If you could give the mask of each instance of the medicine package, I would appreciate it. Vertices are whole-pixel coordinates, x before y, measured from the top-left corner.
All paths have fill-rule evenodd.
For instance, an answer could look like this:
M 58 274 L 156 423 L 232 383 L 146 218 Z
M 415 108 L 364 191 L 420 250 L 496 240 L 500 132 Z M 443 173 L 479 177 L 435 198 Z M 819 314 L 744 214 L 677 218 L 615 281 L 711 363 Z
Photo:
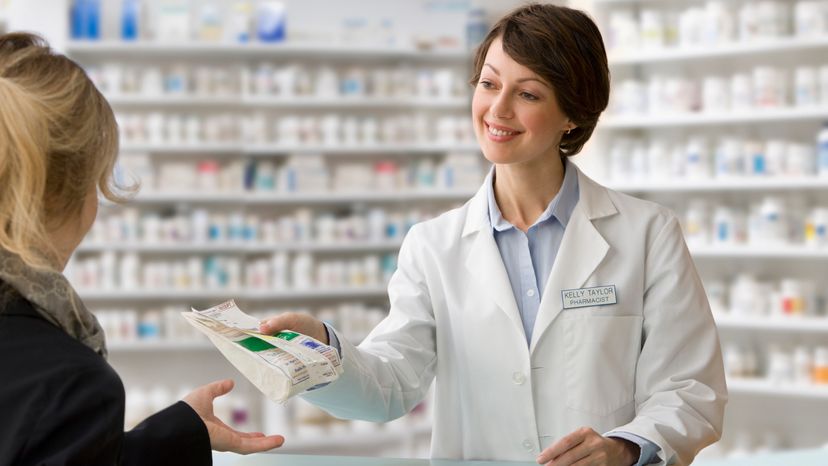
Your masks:
M 182 313 L 183 317 L 192 325 L 205 334 L 226 358 L 257 388 L 272 401 L 283 403 L 297 394 L 323 386 L 337 379 L 341 374 L 343 369 L 337 350 L 305 335 L 288 331 L 269 336 L 258 332 L 259 320 L 246 314 L 231 300 L 208 309 Z

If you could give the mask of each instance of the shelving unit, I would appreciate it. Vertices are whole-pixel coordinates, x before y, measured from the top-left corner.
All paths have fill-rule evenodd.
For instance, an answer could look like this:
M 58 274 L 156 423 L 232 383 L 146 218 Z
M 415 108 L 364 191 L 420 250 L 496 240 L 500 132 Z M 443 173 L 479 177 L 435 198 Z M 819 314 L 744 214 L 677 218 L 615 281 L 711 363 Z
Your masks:
M 718 314 L 714 316 L 718 327 L 722 329 L 751 330 L 770 332 L 791 333 L 797 333 L 828 334 L 828 317 L 808 317 L 802 316 L 780 317 L 768 317 L 762 318 L 732 315 L 726 315 Z
M 737 112 L 719 113 L 709 112 L 678 114 L 619 116 L 608 116 L 599 126 L 605 130 L 615 130 L 656 129 L 674 127 L 712 127 L 722 125 L 734 126 L 758 123 L 780 123 L 817 122 L 828 119 L 828 108 L 811 108 L 754 109 L 748 112 Z
M 339 194 L 333 193 L 297 193 L 283 194 L 257 193 L 231 194 L 165 193 L 144 193 L 134 198 L 131 203 L 136 205 L 147 204 L 188 203 L 204 204 L 291 205 L 325 205 L 363 203 L 377 204 L 424 201 L 462 201 L 470 198 L 475 192 L 455 190 L 414 190 L 395 192 L 347 192 Z
M 432 62 L 456 62 L 470 59 L 471 55 L 465 50 L 419 50 L 414 48 L 362 45 L 350 45 L 282 42 L 284 43 L 262 43 L 252 42 L 248 44 L 191 42 L 170 43 L 107 41 L 70 41 L 67 45 L 67 53 L 80 59 L 88 56 L 99 57 L 135 58 L 139 57 L 153 59 L 163 57 L 214 58 L 218 56 L 226 56 L 234 58 L 280 58 L 348 61 L 358 59 L 374 61 L 397 60 L 408 60 Z
M 172 63 L 189 65 L 233 63 L 250 69 L 263 62 L 317 65 L 326 64 L 337 67 L 451 67 L 467 69 L 472 56 L 465 50 L 432 50 L 327 44 L 272 44 L 176 43 L 68 42 L 67 54 L 83 65 L 91 66 L 114 63 L 168 66 Z M 260 113 L 278 115 L 356 112 L 359 116 L 415 113 L 440 116 L 448 112 L 467 113 L 471 96 L 433 97 L 290 97 L 250 94 L 246 92 L 205 96 L 199 94 L 151 95 L 120 93 L 107 96 L 116 112 L 134 113 L 153 112 L 207 115 L 212 113 L 239 114 Z M 364 206 L 389 206 L 389 210 L 439 206 L 440 210 L 471 198 L 477 189 L 408 189 L 389 192 L 367 188 L 349 192 L 155 192 L 145 189 L 129 202 L 131 209 L 158 211 L 194 206 L 224 212 L 300 207 L 339 214 Z M 446 143 L 439 140 L 411 143 L 360 145 L 254 144 L 244 140 L 182 144 L 122 140 L 121 153 L 147 154 L 152 165 L 169 158 L 179 160 L 225 160 L 273 158 L 277 164 L 289 157 L 321 154 L 327 162 L 357 160 L 405 160 L 411 158 L 438 158 L 451 153 L 480 153 L 477 144 Z M 233 298 L 246 310 L 252 311 L 281 306 L 296 305 L 313 309 L 345 303 L 387 306 L 387 289 L 383 286 L 329 289 L 322 287 L 301 290 L 215 289 L 181 290 L 79 290 L 80 297 L 92 307 L 145 310 L 160 306 L 210 305 Z M 227 243 L 148 244 L 140 242 L 84 243 L 77 252 L 81 257 L 111 252 L 177 259 L 188 256 L 220 255 L 246 259 L 276 253 L 346 256 L 356 253 L 393 254 L 401 246 L 401 239 L 394 240 L 324 243 L 310 241 L 273 244 L 257 243 Z M 408 452 L 429 439 L 429 425 L 414 425 L 401 430 L 331 431 L 322 436 L 304 437 L 301 430 L 294 432 L 281 452 L 333 451 L 337 449 L 357 451 L 386 450 L 397 443 Z M 181 372 L 212 369 L 220 356 L 208 341 L 172 341 L 160 340 L 117 341 L 109 346 L 116 362 L 129 361 L 137 372 L 125 375 L 125 379 L 141 380 L 143 366 L 148 359 L 170 356 L 170 364 L 185 364 Z M 259 411 L 257 401 L 250 401 L 251 411 Z M 116 211 L 120 207 L 106 203 L 107 210 Z
M 799 398 L 814 399 L 820 401 L 824 401 L 828 400 L 828 386 L 775 383 L 770 381 L 758 379 L 729 379 L 728 384 L 729 392 L 738 395 L 746 394 L 757 395 L 763 395 L 771 397 L 792 398 Z
M 676 179 L 666 181 L 660 180 L 652 180 L 624 183 L 614 182 L 606 185 L 610 188 L 618 191 L 630 193 L 705 193 L 738 192 L 749 193 L 761 191 L 774 191 L 809 192 L 821 190 L 828 190 L 828 179 L 814 177 L 782 178 L 772 178 L 752 177 L 745 178 L 702 179 L 698 180 Z
M 819 67 L 828 63 L 828 30 L 823 36 L 808 38 L 791 36 L 749 42 L 737 41 L 722 45 L 654 48 L 639 46 L 609 50 L 609 62 L 614 79 L 629 79 L 646 84 L 651 76 L 689 76 L 702 92 L 703 76 L 715 76 L 727 78 L 736 72 L 749 73 L 763 65 L 791 70 L 795 66 Z M 762 141 L 791 138 L 803 144 L 803 135 L 812 130 L 814 145 L 819 122 L 828 121 L 828 108 L 823 105 L 795 107 L 789 97 L 787 107 L 761 108 L 726 112 L 714 111 L 604 115 L 596 131 L 598 150 L 611 147 L 613 141 L 621 138 L 678 141 L 693 135 L 717 140 L 730 135 Z M 722 443 L 725 452 L 746 434 L 758 440 L 770 428 L 792 448 L 816 447 L 828 441 L 824 434 L 810 435 L 816 426 L 792 421 L 796 418 L 811 419 L 811 410 L 825 410 L 828 405 L 828 386 L 775 383 L 764 379 L 740 379 L 728 378 L 730 398 Z M 766 196 L 796 197 L 821 206 L 828 202 L 828 180 L 814 176 L 793 178 L 755 176 L 739 178 L 675 179 L 651 178 L 622 181 L 615 177 L 609 187 L 669 205 L 687 205 L 689 198 L 701 199 L 709 205 L 734 203 L 741 208 Z M 700 246 L 691 243 L 689 249 L 705 281 L 727 283 L 735 273 L 754 274 L 775 283 L 788 276 L 813 281 L 819 293 L 824 295 L 825 275 L 811 272 L 823 269 L 828 260 L 828 250 L 797 244 L 749 244 Z M 772 344 L 788 349 L 799 344 L 812 349 L 814 344 L 822 345 L 828 332 L 828 316 L 775 317 L 746 317 L 728 313 L 714 315 L 724 348 L 733 345 L 761 350 L 757 356 L 760 372 Z M 611 11 L 618 8 L 634 15 L 643 10 L 674 11 L 704 5 L 704 1 L 593 0 L 595 17 L 608 19 Z M 608 152 L 589 155 L 613 165 Z M 736 8 L 748 0 L 726 1 L 726 6 Z M 790 420 L 770 417 L 784 411 Z M 787 93 L 793 89 L 794 80 L 791 72 Z M 792 8 L 795 2 L 781 2 Z M 671 146 L 664 155 L 670 157 Z
M 632 51 L 609 54 L 608 59 L 610 66 L 620 67 L 656 63 L 671 63 L 745 57 L 746 56 L 760 56 L 765 57 L 787 53 L 828 48 L 828 37 L 806 38 L 790 37 L 746 43 L 734 43 L 721 46 L 684 48 L 676 47 L 649 50 L 645 48 Z
M 415 154 L 436 154 L 457 151 L 479 151 L 477 145 L 437 144 L 389 144 L 366 146 L 311 146 L 272 144 L 245 145 L 240 143 L 169 144 L 135 143 L 127 142 L 120 147 L 123 152 L 145 152 L 163 154 L 182 154 L 203 155 L 207 154 L 252 155 L 321 154 L 329 155 L 366 155 L 405 156 Z
M 769 259 L 792 260 L 824 260 L 828 259 L 828 249 L 824 248 L 810 248 L 803 246 L 787 245 L 772 246 L 757 246 L 735 245 L 733 246 L 721 246 L 691 247 L 690 249 L 694 258 L 698 258 Z
M 272 292 L 240 289 L 164 290 L 117 290 L 107 291 L 78 289 L 79 296 L 86 302 L 102 301 L 135 302 L 182 302 L 180 303 L 211 301 L 215 302 L 221 300 L 234 299 L 248 301 L 304 301 L 341 300 L 359 298 L 384 298 L 388 293 L 384 286 L 376 287 L 357 287 L 334 289 L 328 288 L 317 289 L 276 291 Z
M 344 97 L 334 99 L 330 98 L 307 97 L 303 98 L 293 97 L 275 97 L 251 95 L 243 95 L 234 96 L 169 95 L 150 96 L 138 95 L 114 95 L 106 97 L 112 107 L 135 108 L 203 108 L 244 109 L 254 108 L 275 109 L 356 109 L 362 110 L 419 108 L 430 109 L 463 109 L 469 105 L 468 99 L 462 98 L 428 99 L 406 98 Z
M 281 251 L 304 252 L 367 252 L 397 250 L 400 246 L 402 241 L 396 240 L 386 241 L 369 241 L 329 243 L 309 242 L 298 242 L 267 244 L 250 244 L 242 242 L 190 243 L 177 244 L 173 243 L 168 244 L 128 243 L 107 243 L 103 244 L 89 243 L 82 243 L 77 250 L 81 253 L 110 251 L 125 252 L 177 254 L 208 253 L 212 254 L 219 253 L 248 254 L 269 253 Z

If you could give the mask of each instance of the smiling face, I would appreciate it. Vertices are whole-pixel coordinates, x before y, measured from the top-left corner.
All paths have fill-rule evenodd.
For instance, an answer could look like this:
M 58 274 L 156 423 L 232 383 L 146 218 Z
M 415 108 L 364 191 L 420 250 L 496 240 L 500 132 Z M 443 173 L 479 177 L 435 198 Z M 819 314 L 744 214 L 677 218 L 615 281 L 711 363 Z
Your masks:
M 472 100 L 472 115 L 475 134 L 485 157 L 494 164 L 533 163 L 554 160 L 559 157 L 558 147 L 562 134 L 575 127 L 560 109 L 553 88 L 533 71 L 515 61 L 503 50 L 501 38 L 497 38 L 490 44 Z

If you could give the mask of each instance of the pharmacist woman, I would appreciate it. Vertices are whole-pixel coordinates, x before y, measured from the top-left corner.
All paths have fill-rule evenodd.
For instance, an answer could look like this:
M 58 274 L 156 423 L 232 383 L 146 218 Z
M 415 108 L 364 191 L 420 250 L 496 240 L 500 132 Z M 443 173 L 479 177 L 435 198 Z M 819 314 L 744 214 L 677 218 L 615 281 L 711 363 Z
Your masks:
M 0 420 L 0 465 L 176 465 L 211 465 L 211 449 L 249 453 L 279 447 L 284 440 L 281 436 L 236 432 L 213 415 L 213 400 L 231 390 L 233 382 L 224 380 L 199 387 L 178 402 L 153 415 L 129 432 L 124 432 L 125 390 L 119 377 L 105 359 L 107 354 L 104 334 L 94 315 L 85 306 L 61 272 L 97 216 L 98 190 L 111 201 L 123 200 L 112 192 L 111 177 L 118 150 L 118 129 L 110 106 L 77 63 L 53 52 L 41 38 L 26 33 L 0 35 Z
M 578 153 L 590 137 L 609 98 L 609 74 L 603 41 L 595 24 L 581 11 L 550 5 L 527 5 L 509 14 L 496 24 L 475 55 L 472 117 L 478 143 L 493 168 L 477 194 L 463 206 L 412 228 L 399 252 L 398 268 L 389 283 L 390 313 L 358 347 L 307 314 L 284 314 L 262 322 L 262 332 L 292 329 L 340 346 L 345 374 L 337 381 L 303 397 L 337 417 L 383 422 L 402 416 L 420 402 L 436 377 L 431 455 L 436 458 L 532 461 L 557 466 L 660 464 L 689 465 L 698 451 L 719 439 L 727 396 L 719 340 L 702 285 L 686 247 L 677 217 L 665 208 L 609 190 L 586 177 L 568 158 Z

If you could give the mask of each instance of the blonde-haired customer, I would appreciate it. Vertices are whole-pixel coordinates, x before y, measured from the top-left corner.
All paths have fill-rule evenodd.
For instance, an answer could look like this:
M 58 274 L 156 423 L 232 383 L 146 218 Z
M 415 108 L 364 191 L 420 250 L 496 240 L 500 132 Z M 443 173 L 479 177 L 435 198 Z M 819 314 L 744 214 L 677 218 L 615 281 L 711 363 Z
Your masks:
M 282 444 L 283 437 L 234 431 L 213 415 L 212 400 L 232 390 L 232 381 L 224 380 L 201 386 L 177 403 L 152 416 L 130 432 L 123 431 L 125 394 L 122 381 L 106 361 L 106 343 L 100 326 L 61 273 L 67 261 L 93 223 L 97 212 L 97 192 L 114 202 L 124 200 L 113 190 L 111 176 L 118 150 L 117 126 L 110 106 L 77 63 L 52 51 L 43 39 L 30 34 L 16 33 L 0 36 L 0 356 L 0 465 L 115 464 L 164 465 L 211 464 L 211 448 L 246 453 L 276 448 Z

